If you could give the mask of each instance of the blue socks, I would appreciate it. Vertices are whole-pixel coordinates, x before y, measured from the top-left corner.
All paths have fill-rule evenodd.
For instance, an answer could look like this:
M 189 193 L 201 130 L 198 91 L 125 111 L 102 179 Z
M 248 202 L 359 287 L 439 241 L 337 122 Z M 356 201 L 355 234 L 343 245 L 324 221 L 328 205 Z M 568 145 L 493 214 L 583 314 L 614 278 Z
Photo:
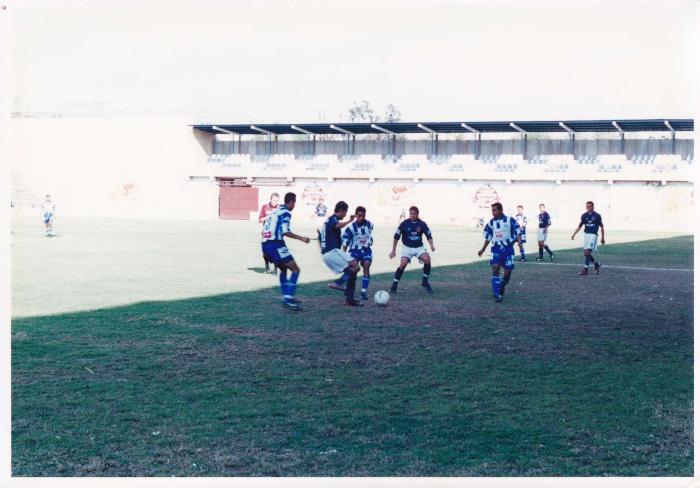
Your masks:
M 361 292 L 363 293 L 367 293 L 368 287 L 370 282 L 370 278 L 369 276 L 365 277 L 363 275 L 362 281 L 362 285 Z
M 287 277 L 286 269 L 285 271 L 280 271 L 279 279 L 281 291 L 284 299 L 293 298 L 294 294 L 295 294 L 299 273 L 291 273 L 289 280 Z
M 496 296 L 500 295 L 500 292 L 501 280 L 500 276 L 492 276 L 492 285 L 493 295 Z
M 526 255 L 525 251 L 524 246 L 520 248 L 520 253 L 522 258 L 525 258 L 526 256 Z

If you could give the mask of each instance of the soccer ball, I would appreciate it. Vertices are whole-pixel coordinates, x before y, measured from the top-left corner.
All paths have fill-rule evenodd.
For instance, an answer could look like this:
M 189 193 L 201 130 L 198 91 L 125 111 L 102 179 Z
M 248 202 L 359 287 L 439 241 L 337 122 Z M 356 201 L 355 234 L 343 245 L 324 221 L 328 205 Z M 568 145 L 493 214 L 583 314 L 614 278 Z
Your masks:
M 380 290 L 375 293 L 374 298 L 374 302 L 379 306 L 386 306 L 390 300 L 390 296 L 388 292 L 384 290 Z

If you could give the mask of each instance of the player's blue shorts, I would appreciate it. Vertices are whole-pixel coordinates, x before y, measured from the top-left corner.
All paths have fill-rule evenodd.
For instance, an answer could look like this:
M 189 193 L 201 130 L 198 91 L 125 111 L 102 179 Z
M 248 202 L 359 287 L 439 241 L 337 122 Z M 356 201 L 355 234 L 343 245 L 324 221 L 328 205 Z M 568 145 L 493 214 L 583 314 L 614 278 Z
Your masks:
M 53 218 L 53 214 L 51 213 L 44 213 L 43 220 L 43 221 L 45 224 L 50 222 Z
M 367 260 L 372 262 L 372 252 L 371 248 L 366 248 L 364 249 L 352 249 L 349 251 L 351 256 L 360 263 Z
M 294 259 L 284 241 L 267 241 L 262 244 L 262 254 L 275 264 L 284 264 L 293 261 Z
M 506 269 L 510 270 L 514 269 L 514 250 L 512 246 L 509 246 L 505 248 L 498 248 L 494 246 L 491 250 L 492 256 L 490 262 L 491 265 L 499 265 Z

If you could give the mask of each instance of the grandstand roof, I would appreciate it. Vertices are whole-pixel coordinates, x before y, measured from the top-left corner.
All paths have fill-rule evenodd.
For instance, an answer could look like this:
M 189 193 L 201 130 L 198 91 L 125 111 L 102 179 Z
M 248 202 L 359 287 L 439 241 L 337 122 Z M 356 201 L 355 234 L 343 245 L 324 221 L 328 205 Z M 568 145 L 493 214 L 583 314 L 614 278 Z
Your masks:
M 243 135 L 337 134 L 370 134 L 393 133 L 397 134 L 416 133 L 510 133 L 599 132 L 649 132 L 694 131 L 694 119 L 639 119 L 619 120 L 574 120 L 552 121 L 497 121 L 465 122 L 396 122 L 313 124 L 214 124 L 191 125 L 195 129 L 216 133 L 233 133 Z

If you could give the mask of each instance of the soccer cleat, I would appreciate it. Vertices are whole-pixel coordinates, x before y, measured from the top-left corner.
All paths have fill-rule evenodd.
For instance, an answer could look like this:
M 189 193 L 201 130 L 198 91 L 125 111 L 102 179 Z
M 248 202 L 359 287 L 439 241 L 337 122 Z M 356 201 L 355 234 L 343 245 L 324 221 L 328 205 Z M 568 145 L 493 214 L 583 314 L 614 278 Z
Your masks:
M 352 300 L 347 300 L 344 302 L 344 306 L 363 306 L 364 304 L 360 301 L 354 299 Z
M 595 274 L 599 274 L 601 266 L 599 262 L 595 262 L 597 263 L 594 263 Z
M 291 301 L 293 300 L 286 299 L 282 301 L 283 308 L 284 307 L 293 311 L 300 311 L 301 309 L 300 304 L 297 302 Z
M 549 257 L 551 262 L 552 260 L 553 262 L 555 255 L 553 252 L 552 255 L 551 253 Z
M 342 285 L 335 282 L 332 282 L 328 284 L 328 286 L 329 288 L 340 291 L 345 291 L 346 288 L 345 285 Z
M 494 298 L 495 302 L 501 302 L 503 300 L 503 296 L 501 295 L 495 295 Z
M 543 258 L 537 257 L 535 260 L 536 262 L 540 262 L 543 261 Z
M 425 288 L 428 293 L 432 293 L 433 291 L 433 290 L 429 282 L 425 280 L 424 279 L 421 286 Z
M 398 288 L 398 284 L 399 283 L 395 282 L 394 283 L 393 282 L 389 291 L 391 293 L 396 293 Z
M 284 300 L 286 301 L 295 304 L 296 304 L 300 305 L 301 303 L 298 299 L 294 298 L 288 298 Z
M 588 268 L 584 267 L 579 271 L 578 275 L 588 275 Z
M 525 257 L 521 257 L 523 258 L 520 258 L 519 262 L 526 262 L 527 260 L 527 258 Z

